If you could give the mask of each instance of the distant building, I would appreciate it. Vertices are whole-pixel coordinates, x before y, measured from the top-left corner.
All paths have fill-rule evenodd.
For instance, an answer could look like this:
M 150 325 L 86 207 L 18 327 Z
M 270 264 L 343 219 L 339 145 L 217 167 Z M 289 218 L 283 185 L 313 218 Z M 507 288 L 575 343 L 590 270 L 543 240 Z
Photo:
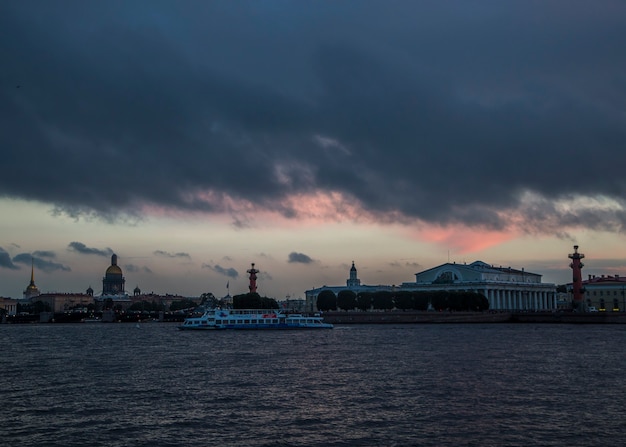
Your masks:
M 308 311 L 305 299 L 299 298 L 295 299 L 288 297 L 284 300 L 278 302 L 280 309 L 287 312 L 297 313 L 300 312 L 306 312 Z
M 153 293 L 147 294 L 137 294 L 129 298 L 128 305 L 144 302 L 158 304 L 163 306 L 165 310 L 169 310 L 169 309 L 173 302 L 178 301 L 186 300 L 190 300 L 198 304 L 200 303 L 200 297 L 186 297 L 179 295 L 168 294 L 162 295 L 157 294 Z
M 305 308 L 302 310 L 308 312 L 313 312 L 317 311 L 317 297 L 323 290 L 330 290 L 336 295 L 343 290 L 350 290 L 357 294 L 361 292 L 391 291 L 395 289 L 395 286 L 381 285 L 362 285 L 360 280 L 357 275 L 357 270 L 353 260 L 349 273 L 349 277 L 346 282 L 345 286 L 325 286 L 305 291 Z
M 626 311 L 626 277 L 621 277 L 618 275 L 589 275 L 587 280 L 583 280 L 582 284 L 584 292 L 584 302 L 587 307 L 594 307 L 601 311 Z M 568 286 L 569 291 L 571 288 L 571 282 Z
M 99 309 L 109 309 L 116 308 L 127 309 L 132 303 L 130 297 L 124 292 L 125 284 L 125 279 L 122 270 L 117 264 L 117 255 L 113 254 L 111 257 L 111 264 L 106 270 L 102 282 L 102 292 L 100 296 L 93 298 Z
M 86 308 L 94 302 L 93 297 L 87 294 L 79 293 L 44 293 L 30 298 L 30 304 L 40 301 L 46 304 L 50 307 L 51 312 L 64 312 L 79 308 Z
M 124 294 L 125 279 L 123 276 L 122 270 L 117 264 L 117 255 L 113 254 L 111 257 L 111 265 L 107 269 L 104 277 L 102 281 L 103 286 L 102 291 L 102 295 L 120 295 Z
M 23 299 L 25 300 L 29 300 L 33 297 L 39 296 L 40 292 L 40 291 L 35 284 L 34 279 L 34 262 L 35 261 L 31 260 L 31 277 L 29 285 L 26 288 L 23 293 Z
M 419 273 L 415 273 L 416 281 L 403 283 L 400 290 L 431 291 L 460 291 L 480 293 L 488 299 L 490 309 L 497 310 L 531 311 L 552 310 L 556 309 L 556 284 L 541 282 L 541 275 L 508 267 L 498 267 L 479 261 L 468 264 L 446 263 Z
M 553 310 L 557 308 L 556 289 L 555 284 L 541 282 L 542 275 L 508 267 L 496 267 L 480 261 L 476 261 L 471 264 L 465 264 L 447 263 L 415 274 L 416 281 L 412 282 L 404 282 L 399 286 L 381 285 L 373 286 L 361 285 L 354 262 L 352 264 L 346 286 L 325 286 L 305 291 L 307 311 L 316 311 L 317 296 L 324 290 L 330 290 L 336 295 L 343 290 L 350 290 L 356 293 L 365 292 L 392 291 L 459 291 L 480 293 L 488 299 L 490 309 L 497 310 L 517 310 L 528 311 Z
M 10 316 L 16 315 L 17 313 L 17 308 L 18 300 L 10 298 L 2 297 L 0 297 L 0 309 L 4 310 L 5 315 Z

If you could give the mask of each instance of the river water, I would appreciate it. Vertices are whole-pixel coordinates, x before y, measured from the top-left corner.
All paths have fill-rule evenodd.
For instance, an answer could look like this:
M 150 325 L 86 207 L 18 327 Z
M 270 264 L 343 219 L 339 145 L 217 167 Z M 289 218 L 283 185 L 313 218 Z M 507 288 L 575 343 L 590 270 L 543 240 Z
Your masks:
M 3 352 L 0 356 L 0 445 L 13 446 L 472 446 L 623 446 L 626 438 L 626 325 L 473 324 L 337 326 L 334 330 L 298 331 L 181 332 L 171 323 L 142 324 L 0 325 Z

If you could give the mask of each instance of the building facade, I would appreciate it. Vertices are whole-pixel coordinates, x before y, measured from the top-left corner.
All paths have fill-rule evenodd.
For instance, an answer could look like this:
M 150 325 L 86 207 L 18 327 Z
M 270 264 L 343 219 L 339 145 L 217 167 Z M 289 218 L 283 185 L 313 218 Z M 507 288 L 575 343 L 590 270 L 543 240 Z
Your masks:
M 50 311 L 55 313 L 68 311 L 79 308 L 86 308 L 91 304 L 93 304 L 93 297 L 87 294 L 77 293 L 44 293 L 30 299 L 30 304 L 40 301 L 46 304 L 50 307 Z
M 615 312 L 626 311 L 626 277 L 621 277 L 618 275 L 589 275 L 587 279 L 582 281 L 583 291 L 583 299 L 587 309 L 594 308 L 600 311 L 613 311 Z M 571 284 L 568 284 L 568 290 L 571 290 Z
M 17 308 L 18 300 L 10 298 L 4 297 L 0 297 L 0 307 L 3 311 L 4 316 L 12 316 L 17 314 Z
M 470 264 L 446 263 L 419 273 L 415 273 L 416 281 L 403 283 L 400 290 L 415 291 L 459 291 L 480 293 L 487 298 L 490 310 L 515 311 L 543 311 L 556 309 L 556 284 L 541 282 L 541 275 L 507 267 L 496 267 L 480 261 L 476 261 Z
M 356 293 L 365 292 L 392 291 L 451 291 L 480 293 L 488 299 L 490 310 L 513 311 L 540 311 L 555 310 L 557 306 L 556 284 L 541 282 L 542 275 L 508 267 L 496 267 L 480 261 L 476 261 L 470 264 L 447 263 L 415 274 L 415 282 L 405 282 L 398 286 L 381 285 L 373 286 L 362 285 L 357 276 L 357 272 L 353 261 L 346 286 L 326 286 L 306 291 L 306 311 L 317 311 L 316 303 L 318 294 L 325 290 L 330 290 L 336 295 L 343 290 L 350 290 Z

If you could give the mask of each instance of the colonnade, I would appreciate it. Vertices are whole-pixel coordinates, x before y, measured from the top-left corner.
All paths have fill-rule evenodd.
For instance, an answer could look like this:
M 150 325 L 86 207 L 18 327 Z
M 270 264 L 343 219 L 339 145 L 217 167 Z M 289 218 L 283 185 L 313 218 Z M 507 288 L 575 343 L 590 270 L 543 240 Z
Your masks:
M 506 289 L 488 289 L 484 292 L 487 297 L 489 302 L 489 306 L 491 310 L 528 310 L 533 311 L 552 310 L 556 309 L 556 294 L 552 291 L 541 291 Z

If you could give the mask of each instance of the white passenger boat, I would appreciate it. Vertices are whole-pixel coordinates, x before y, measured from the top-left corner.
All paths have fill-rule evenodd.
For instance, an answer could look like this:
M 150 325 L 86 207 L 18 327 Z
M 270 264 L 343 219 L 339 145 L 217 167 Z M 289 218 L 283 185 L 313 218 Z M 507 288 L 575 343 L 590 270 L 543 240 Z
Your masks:
M 286 314 L 278 310 L 268 309 L 212 309 L 206 311 L 202 316 L 186 318 L 183 323 L 178 328 L 182 330 L 246 329 L 329 329 L 334 328 L 332 324 L 324 322 L 322 317 L 316 314 L 315 316 L 309 316 L 298 314 Z

